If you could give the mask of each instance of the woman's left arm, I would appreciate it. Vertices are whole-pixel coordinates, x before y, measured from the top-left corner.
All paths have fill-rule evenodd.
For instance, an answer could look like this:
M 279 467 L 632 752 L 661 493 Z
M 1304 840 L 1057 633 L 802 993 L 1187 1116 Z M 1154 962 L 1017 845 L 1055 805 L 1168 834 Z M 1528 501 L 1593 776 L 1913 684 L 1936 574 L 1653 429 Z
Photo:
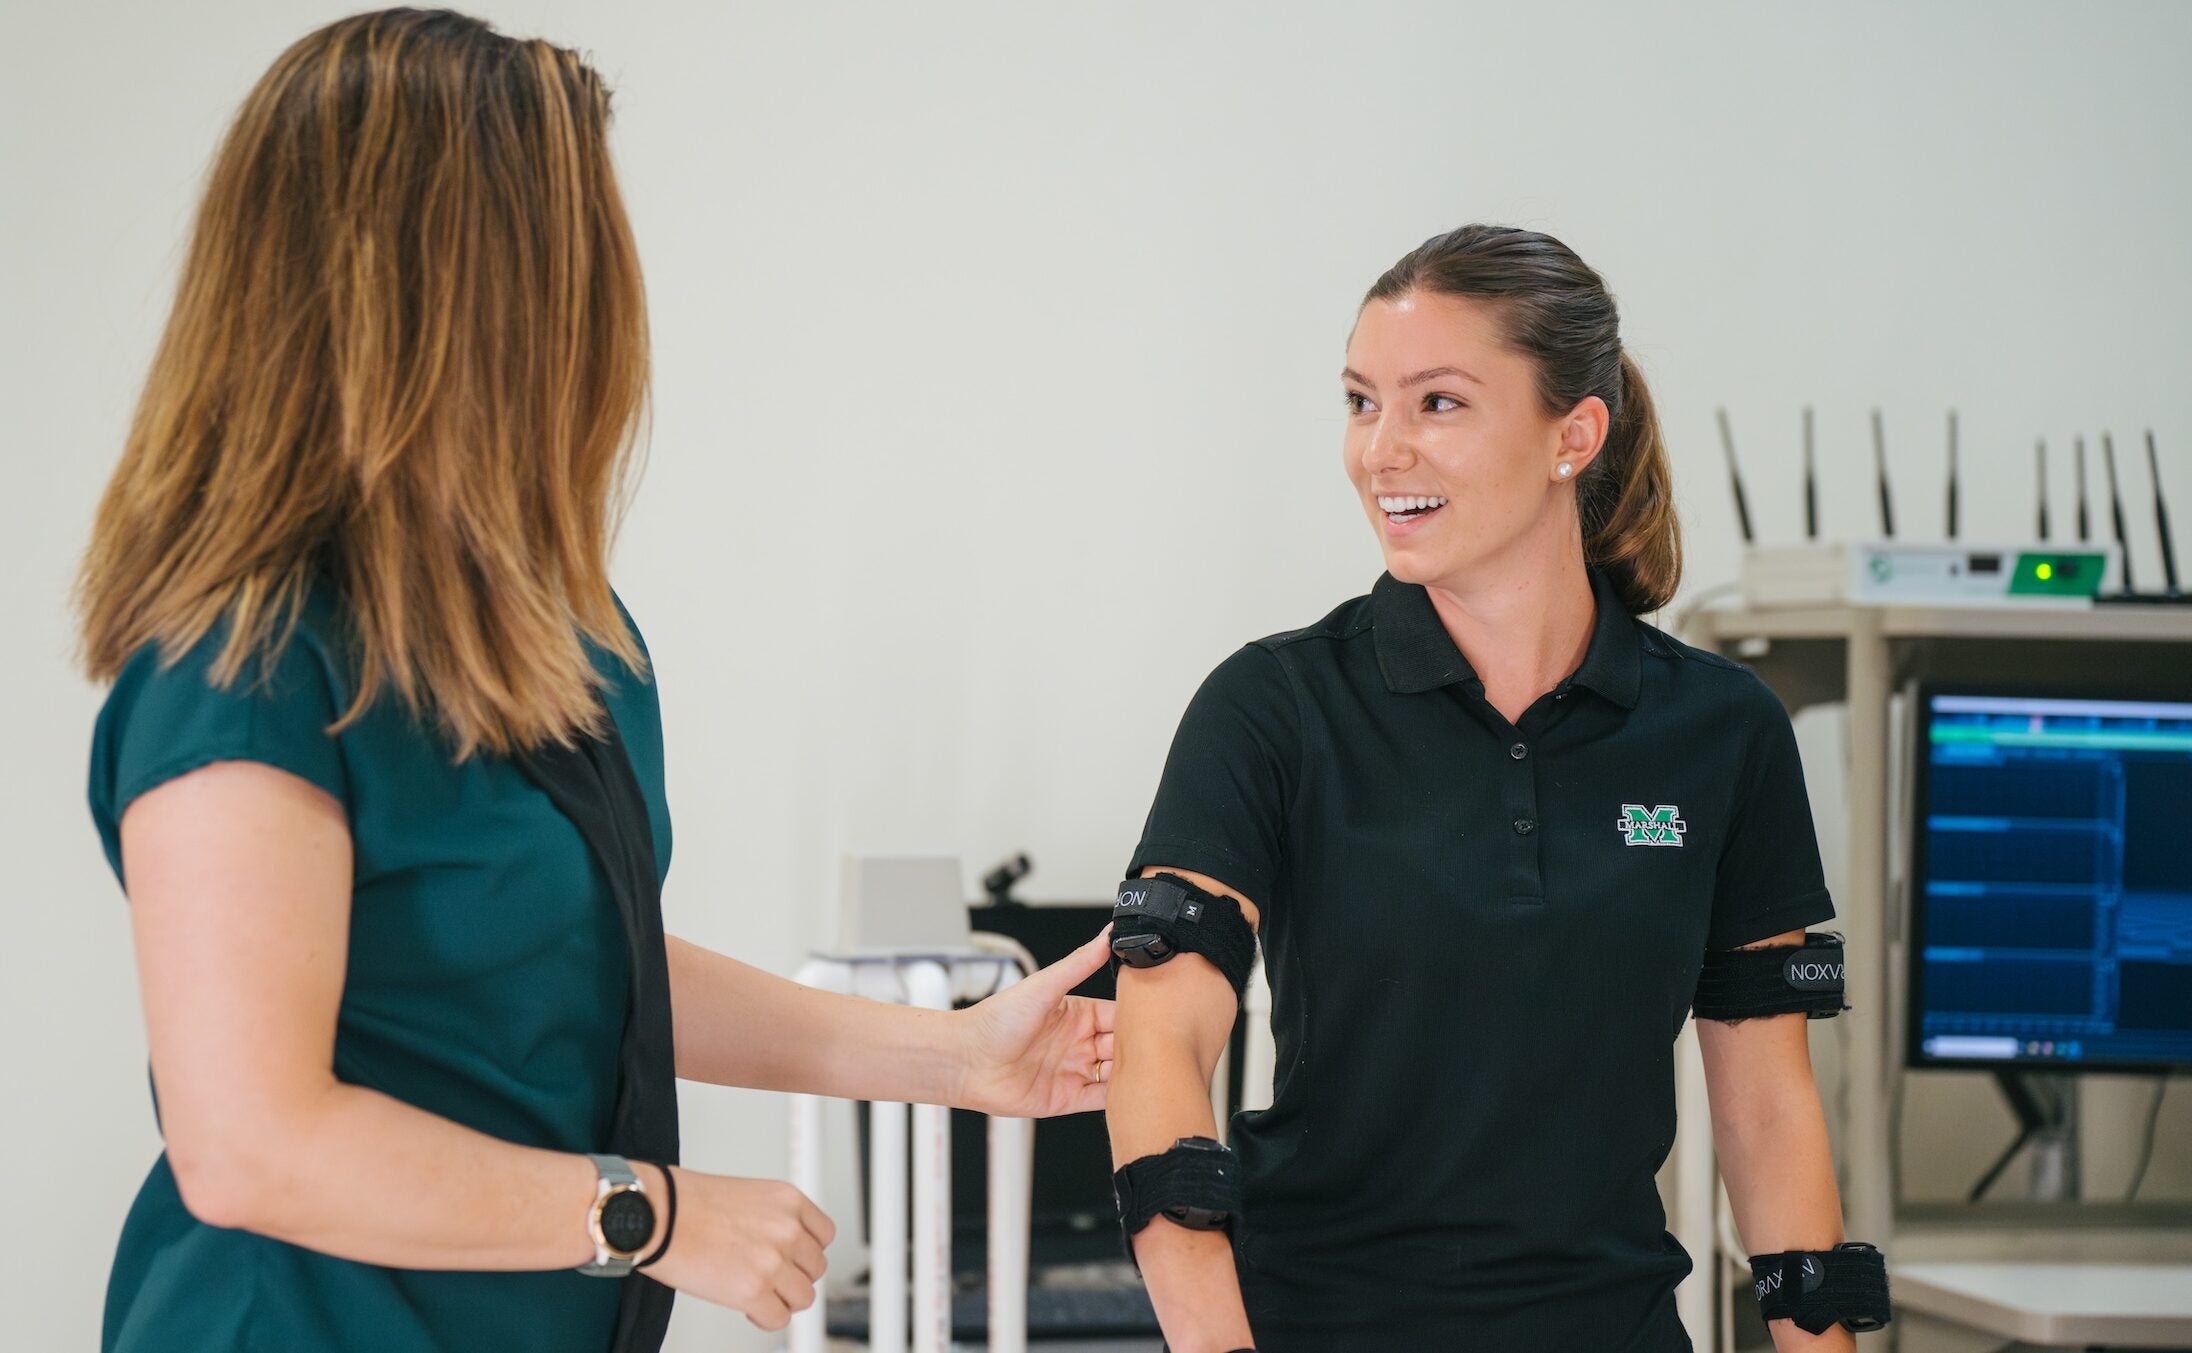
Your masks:
M 723 1085 L 876 1101 L 945 1104 L 999 1115 L 1037 1117 L 1102 1109 L 1112 1049 L 1112 1003 L 1068 994 L 1109 960 L 1108 929 L 1071 955 L 966 1011 L 939 1011 L 900 1006 L 809 988 L 672 936 L 668 941 L 677 1073 L 681 1078 Z
M 1806 1018 L 1800 1013 L 1730 1022 L 1700 1019 L 1697 1026 L 1709 1094 L 1715 1148 L 1741 1238 L 1751 1254 L 1830 1249 L 1845 1237 L 1824 1115 L 1809 1058 Z M 1769 1323 L 1777 1353 L 1853 1350 L 1855 1336 L 1839 1325 L 1813 1337 L 1786 1319 Z M 1801 944 L 1805 933 L 1795 930 L 1744 947 Z

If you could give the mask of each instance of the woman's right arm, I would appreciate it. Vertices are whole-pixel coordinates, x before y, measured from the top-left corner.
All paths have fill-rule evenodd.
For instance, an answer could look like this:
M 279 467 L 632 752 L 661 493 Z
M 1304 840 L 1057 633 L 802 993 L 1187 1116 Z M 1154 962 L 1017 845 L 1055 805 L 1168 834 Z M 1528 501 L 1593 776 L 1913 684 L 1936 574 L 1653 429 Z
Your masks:
M 1121 967 L 1118 976 L 1115 1059 L 1107 1111 L 1114 1167 L 1168 1150 L 1181 1136 L 1217 1136 L 1210 1094 L 1212 1075 L 1238 1015 L 1238 1000 L 1230 983 L 1209 960 L 1191 953 L 1152 968 Z M 1232 1245 L 1224 1232 L 1189 1230 L 1159 1217 L 1133 1238 L 1134 1251 L 1169 1347 L 1176 1353 L 1221 1353 L 1253 1346 L 1239 1286 Z M 1234 897 L 1252 928 L 1258 924 L 1259 911 L 1247 898 L 1213 878 L 1187 870 L 1150 866 L 1141 874 L 1173 873 L 1209 891 Z
M 179 776 L 137 797 L 121 820 L 121 837 L 154 1080 L 170 1162 L 186 1208 L 206 1224 L 244 1229 L 357 1262 L 414 1269 L 541 1270 L 576 1267 L 594 1258 L 584 1223 L 595 1189 L 595 1170 L 583 1155 L 511 1145 L 333 1075 L 333 1048 L 347 955 L 352 869 L 351 842 L 341 805 L 309 781 L 260 763 L 229 760 Z M 812 1302 L 832 1224 L 789 1184 L 679 1172 L 679 1218 L 671 1250 L 648 1274 L 700 1297 L 737 1308 L 766 1330 Z M 659 1169 L 637 1166 L 652 1198 L 664 1199 Z

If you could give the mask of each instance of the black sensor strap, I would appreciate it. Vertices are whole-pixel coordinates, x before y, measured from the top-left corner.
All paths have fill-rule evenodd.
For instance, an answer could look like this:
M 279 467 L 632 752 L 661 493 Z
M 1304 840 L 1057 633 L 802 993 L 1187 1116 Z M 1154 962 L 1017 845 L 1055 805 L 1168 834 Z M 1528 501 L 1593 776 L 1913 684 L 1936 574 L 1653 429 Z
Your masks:
M 1180 1139 L 1165 1153 L 1138 1158 L 1116 1172 L 1113 1179 L 1122 1225 L 1131 1245 L 1131 1239 L 1159 1216 L 1185 1228 L 1199 1230 L 1228 1230 L 1240 1207 L 1241 1191 L 1237 1159 L 1229 1148 L 1207 1137 L 1188 1137 Z
M 1800 1012 L 1811 1018 L 1830 1018 L 1848 1007 L 1844 1004 L 1845 953 L 1842 936 L 1829 932 L 1809 932 L 1802 944 L 1728 950 L 1710 950 L 1705 954 L 1692 1006 L 1697 1018 L 1734 1022 L 1744 1019 Z
M 1797 1251 L 1751 1256 L 1750 1262 L 1761 1315 L 1764 1320 L 1791 1319 L 1806 1332 L 1817 1336 L 1838 1322 L 1856 1333 L 1881 1329 L 1893 1319 L 1884 1256 L 1877 1247 L 1861 1242 L 1846 1242 L 1826 1251 Z
M 1119 885 L 1112 918 L 1114 958 L 1128 966 L 1143 968 L 1159 966 L 1182 953 L 1199 953 L 1216 966 L 1240 998 L 1254 964 L 1256 938 L 1237 901 L 1229 896 L 1210 892 L 1177 875 L 1161 873 L 1148 878 L 1128 880 Z

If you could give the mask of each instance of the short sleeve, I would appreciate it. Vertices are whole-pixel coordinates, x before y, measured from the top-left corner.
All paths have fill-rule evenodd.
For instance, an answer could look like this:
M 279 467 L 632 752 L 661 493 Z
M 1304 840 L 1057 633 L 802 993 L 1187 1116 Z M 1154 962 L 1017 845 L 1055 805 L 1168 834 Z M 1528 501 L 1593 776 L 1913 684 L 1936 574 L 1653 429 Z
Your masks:
M 134 799 L 166 782 L 218 761 L 247 760 L 270 765 L 305 779 L 348 806 L 346 777 L 340 746 L 326 730 L 339 716 L 332 678 L 321 650 L 301 625 L 290 636 L 271 672 L 254 657 L 226 689 L 215 687 L 210 675 L 228 631 L 221 625 L 169 665 L 154 644 L 136 653 L 117 679 L 95 726 L 89 789 L 92 813 L 112 868 L 121 876 L 119 824 Z
M 1738 793 L 1718 867 L 1707 948 L 1731 949 L 1833 918 L 1834 909 L 1824 881 L 1818 844 L 1793 726 L 1777 698 L 1754 677 L 1745 724 L 1750 731 L 1743 786 Z
M 1175 735 L 1144 831 L 1126 872 L 1131 877 L 1147 866 L 1170 866 L 1206 874 L 1237 890 L 1259 907 L 1268 907 L 1283 848 L 1287 810 L 1298 767 L 1300 740 L 1298 714 L 1290 683 L 1275 652 L 1252 644 L 1235 653 L 1211 673 L 1193 698 Z

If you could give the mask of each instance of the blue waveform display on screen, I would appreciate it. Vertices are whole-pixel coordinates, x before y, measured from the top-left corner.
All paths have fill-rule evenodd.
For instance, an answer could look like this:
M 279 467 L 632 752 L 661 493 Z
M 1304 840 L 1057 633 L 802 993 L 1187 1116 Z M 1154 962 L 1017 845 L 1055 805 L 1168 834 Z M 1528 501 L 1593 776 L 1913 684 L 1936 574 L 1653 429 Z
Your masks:
M 2192 1064 L 2192 703 L 1994 696 L 1927 692 L 1921 712 L 1920 810 L 1913 846 L 1915 908 L 1910 979 L 1914 1062 L 2002 1062 L 2104 1067 Z

